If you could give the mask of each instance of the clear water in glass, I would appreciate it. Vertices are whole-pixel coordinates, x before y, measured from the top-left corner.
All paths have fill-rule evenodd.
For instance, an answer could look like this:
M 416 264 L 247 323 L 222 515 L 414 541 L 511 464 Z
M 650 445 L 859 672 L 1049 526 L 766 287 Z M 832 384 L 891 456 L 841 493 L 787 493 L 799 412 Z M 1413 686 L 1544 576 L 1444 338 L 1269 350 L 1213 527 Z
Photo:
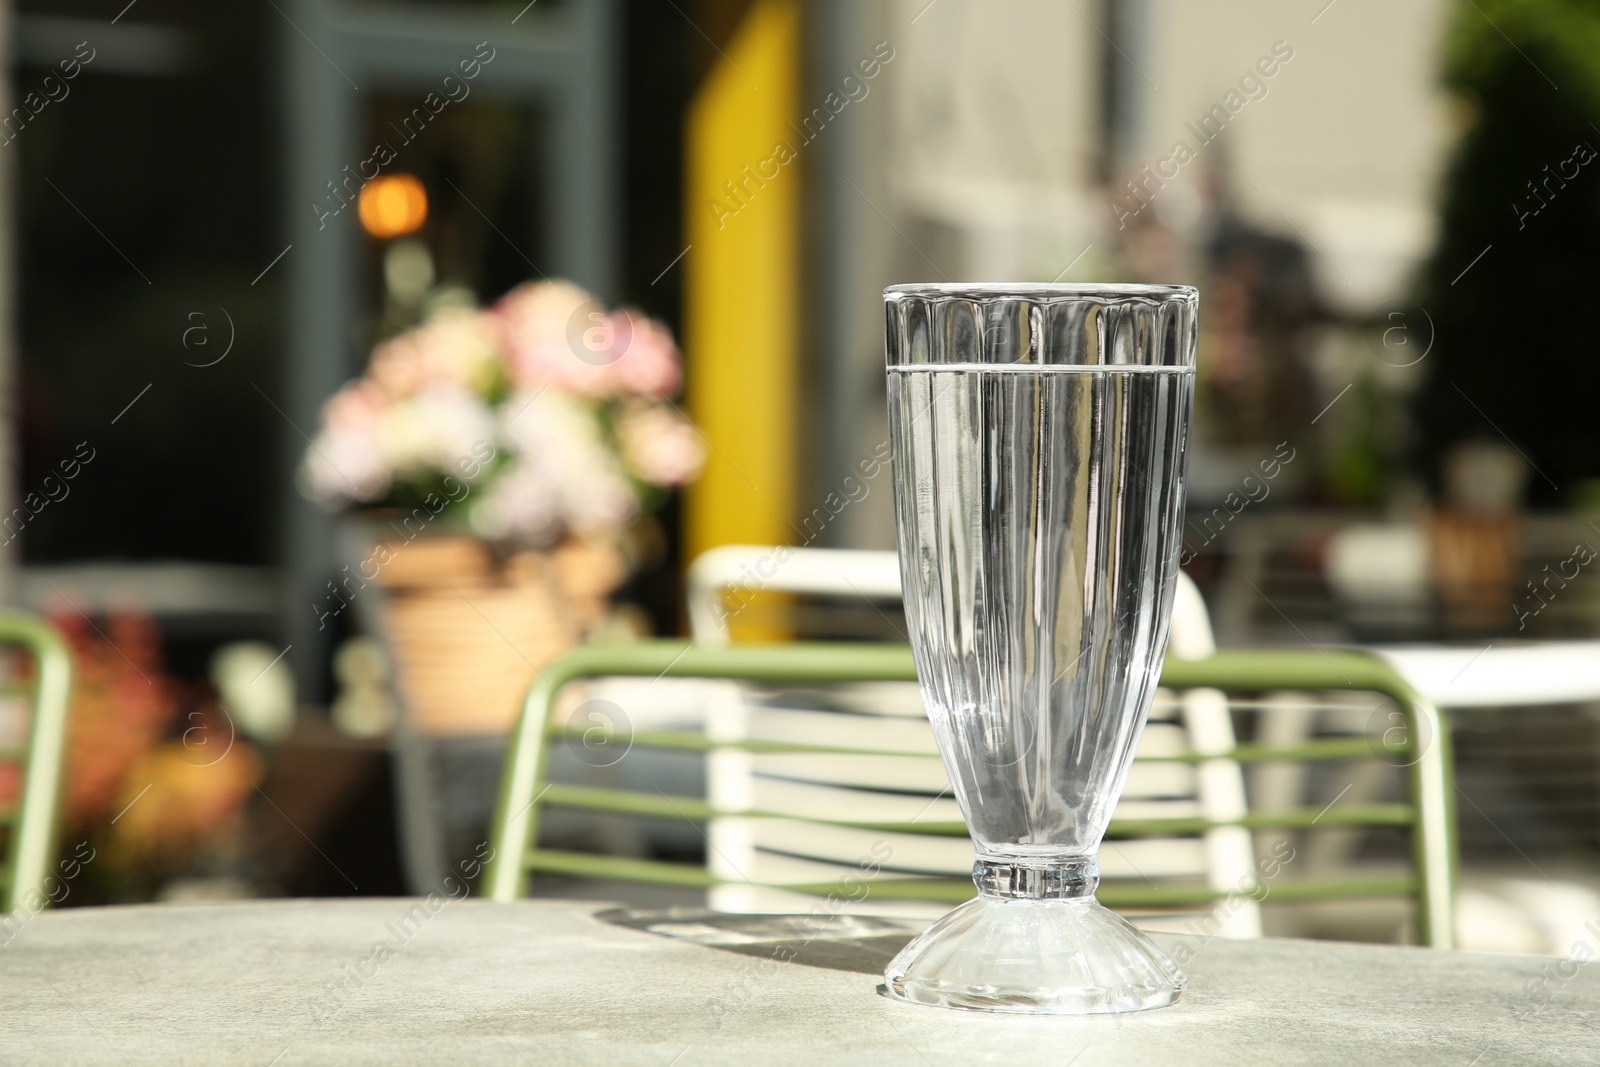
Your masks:
M 1149 710 L 1164 650 L 1176 569 L 1193 380 L 1195 293 L 1185 287 L 999 287 L 909 286 L 888 290 L 889 399 L 901 567 L 910 631 L 924 701 L 975 846 L 978 898 L 942 919 L 898 957 L 886 975 L 889 995 L 946 1006 L 1057 1013 L 1130 1010 L 1170 1003 L 1182 989 L 1182 974 L 1142 934 L 1094 902 L 1097 852 Z

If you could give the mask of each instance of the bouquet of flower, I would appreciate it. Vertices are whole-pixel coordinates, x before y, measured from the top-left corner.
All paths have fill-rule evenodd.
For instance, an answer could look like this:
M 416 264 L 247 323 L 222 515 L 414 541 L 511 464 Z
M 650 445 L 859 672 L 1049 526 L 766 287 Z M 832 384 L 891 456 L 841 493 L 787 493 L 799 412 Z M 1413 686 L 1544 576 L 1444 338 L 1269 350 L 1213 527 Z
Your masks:
M 672 401 L 681 377 L 679 353 L 666 327 L 630 309 L 608 311 L 590 294 L 569 282 L 547 281 L 521 285 L 488 310 L 452 308 L 375 347 L 366 376 L 345 386 L 326 403 L 319 434 L 306 454 L 300 483 L 308 496 L 336 507 L 358 504 L 427 508 L 430 516 L 448 507 L 477 535 L 542 549 L 569 537 L 614 540 L 636 517 L 660 504 L 669 489 L 694 479 L 705 458 L 696 430 Z

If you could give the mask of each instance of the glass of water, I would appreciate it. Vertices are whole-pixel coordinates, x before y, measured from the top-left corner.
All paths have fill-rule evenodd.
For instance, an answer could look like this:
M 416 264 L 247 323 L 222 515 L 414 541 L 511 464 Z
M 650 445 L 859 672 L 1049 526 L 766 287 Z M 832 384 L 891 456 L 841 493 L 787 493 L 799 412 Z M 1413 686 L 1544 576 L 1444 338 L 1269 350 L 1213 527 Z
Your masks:
M 1182 285 L 897 285 L 886 290 L 888 384 L 900 565 L 919 683 L 951 782 L 973 839 L 978 896 L 937 921 L 896 956 L 884 976 L 889 996 L 924 1004 L 1008 1012 L 1071 1014 L 1130 1011 L 1171 1004 L 1186 981 L 1173 962 L 1138 930 L 1096 902 L 1097 853 L 1150 708 L 1165 648 L 1177 565 L 1196 348 L 1197 292 Z

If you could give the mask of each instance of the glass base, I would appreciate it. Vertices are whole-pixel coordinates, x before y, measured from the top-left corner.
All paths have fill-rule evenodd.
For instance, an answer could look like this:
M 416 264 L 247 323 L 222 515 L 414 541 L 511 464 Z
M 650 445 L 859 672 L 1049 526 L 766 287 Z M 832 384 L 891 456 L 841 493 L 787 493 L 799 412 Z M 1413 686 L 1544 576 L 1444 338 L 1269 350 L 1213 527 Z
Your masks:
M 1187 979 L 1169 957 L 1140 931 L 1087 895 L 1070 899 L 1018 899 L 984 895 L 966 902 L 938 920 L 897 954 L 885 971 L 885 991 L 889 997 L 923 1005 L 1011 1013 L 1066 1015 L 1130 1012 L 1171 1005 L 1180 997 Z

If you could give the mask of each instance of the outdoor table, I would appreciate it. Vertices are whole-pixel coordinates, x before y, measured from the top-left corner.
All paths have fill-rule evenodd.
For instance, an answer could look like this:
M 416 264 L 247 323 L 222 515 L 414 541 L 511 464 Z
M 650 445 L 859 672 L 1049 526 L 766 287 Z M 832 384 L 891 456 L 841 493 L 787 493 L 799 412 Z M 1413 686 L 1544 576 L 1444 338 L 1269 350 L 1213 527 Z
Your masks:
M 1117 1016 L 1049 1018 L 956 1011 L 896 1003 L 879 994 L 879 968 L 909 935 L 907 925 L 878 920 L 711 916 L 704 912 L 642 918 L 593 902 L 543 900 L 504 904 L 439 897 L 67 909 L 35 915 L 0 950 L 0 1061 L 47 1064 L 639 1064 L 657 1067 L 849 1063 L 925 1065 L 989 1062 L 1012 1064 L 1439 1064 L 1454 1067 L 1600 1062 L 1600 966 L 1538 958 L 1289 940 L 1233 941 L 1189 935 L 1188 990 L 1174 1008 Z

